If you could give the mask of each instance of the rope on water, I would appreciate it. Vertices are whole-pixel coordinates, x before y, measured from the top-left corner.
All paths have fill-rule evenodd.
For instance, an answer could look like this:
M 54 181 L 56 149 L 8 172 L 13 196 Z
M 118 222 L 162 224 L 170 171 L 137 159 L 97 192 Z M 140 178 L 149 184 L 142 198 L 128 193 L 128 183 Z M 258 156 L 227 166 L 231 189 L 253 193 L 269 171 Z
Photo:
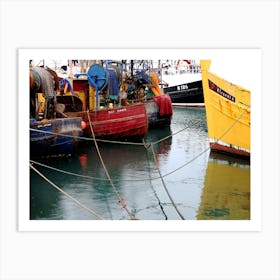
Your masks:
M 184 164 L 175 169 L 174 170 L 167 173 L 163 175 L 162 176 L 162 177 L 166 177 L 176 172 L 184 167 L 188 165 L 195 160 L 205 153 L 209 150 L 210 150 L 210 147 L 208 147 L 205 149 L 197 155 L 190 160 L 188 161 Z
M 152 151 L 155 164 L 159 174 L 164 188 L 173 206 L 178 214 L 182 220 L 185 220 L 184 216 L 181 213 L 177 207 L 169 192 L 165 183 L 162 176 L 159 166 L 156 156 L 153 146 L 154 145 L 150 145 L 150 147 Z M 143 142 L 146 148 L 146 146 L 145 141 L 143 139 Z
M 200 123 L 202 121 L 197 121 L 193 123 L 192 119 L 188 124 L 188 125 L 174 133 L 172 133 L 169 135 L 158 140 L 151 143 L 149 143 L 145 146 L 149 145 L 153 145 L 157 144 L 174 136 L 177 134 L 178 134 L 189 128 L 191 128 Z
M 161 178 L 162 183 L 167 194 L 173 206 L 178 214 L 182 220 L 186 220 L 185 219 L 178 209 L 169 192 L 163 179 L 163 177 L 165 177 L 175 172 L 194 161 L 196 159 L 200 156 L 206 152 L 210 149 L 210 145 L 207 149 L 204 150 L 196 156 L 186 163 L 180 167 L 164 175 L 162 175 L 160 169 L 159 170 L 159 166 L 154 150 L 153 145 L 146 145 L 146 144 L 143 139 L 144 146 L 147 148 L 150 146 L 153 154 L 155 164 Z M 245 113 L 247 110 L 248 109 L 244 109 L 244 110 L 240 115 L 222 134 L 217 140 L 219 140 L 223 138 L 233 127 L 241 118 Z
M 128 213 L 132 220 L 136 218 L 127 210 L 124 200 L 120 196 L 115 187 L 105 166 L 105 169 L 108 179 L 98 178 L 93 177 L 89 176 L 80 175 L 78 174 L 65 171 L 42 164 L 31 160 L 29 166 L 33 170 L 45 180 L 55 188 L 61 192 L 81 207 L 99 219 L 104 219 L 100 215 L 81 203 L 76 199 L 64 191 L 52 182 L 36 169 L 31 163 L 35 163 L 44 167 L 52 169 L 59 172 L 63 172 L 67 174 L 81 177 L 91 179 L 105 180 L 109 180 L 115 192 L 119 199 L 119 203 L 124 206 L 125 209 Z M 158 163 L 155 154 L 154 149 L 152 144 L 147 145 L 143 139 L 143 144 L 145 148 L 151 147 L 155 163 L 160 176 L 155 178 L 138 179 L 142 181 L 147 180 L 151 181 L 152 180 L 161 178 L 164 188 L 167 193 L 170 200 L 172 204 L 175 208 L 179 216 L 184 220 L 184 218 L 176 206 L 164 182 L 163 178 L 168 176 L 189 164 L 206 152 L 211 148 L 209 147 L 201 152 L 193 158 L 186 163 L 172 171 L 166 174 L 162 175 L 158 166 Z M 236 120 L 232 124 L 232 125 L 227 128 L 217 140 L 221 140 L 233 127 L 242 117 L 247 111 L 245 108 L 244 110 Z M 96 141 L 96 139 L 94 139 L 98 152 L 99 150 Z M 132 180 L 134 181 L 139 181 L 136 179 Z M 100 160 L 104 163 L 101 157 Z M 131 181 L 131 180 L 124 180 L 127 181 Z M 92 125 L 91 128 L 92 130 Z M 177 132 L 178 133 L 181 131 Z M 94 133 L 93 136 L 94 137 Z
M 71 172 L 53 167 L 33 160 L 30 160 L 30 162 L 34 164 L 39 165 L 48 169 L 49 169 L 62 173 L 69 175 L 78 177 L 86 179 L 104 181 L 109 181 L 109 179 L 107 178 L 95 177 L 93 176 L 83 175 Z M 143 178 L 136 179 L 138 178 L 130 179 L 112 179 L 112 181 L 118 182 L 123 181 L 127 182 L 143 181 L 149 181 L 161 178 L 158 175 L 157 177 Z
M 158 202 L 158 204 L 165 218 L 165 220 L 168 220 L 168 218 L 164 210 L 163 205 L 163 204 L 157 194 L 156 190 L 154 189 L 152 184 L 151 183 L 151 188 Z M 150 170 L 150 166 L 149 162 L 150 163 L 148 150 L 146 148 L 146 153 L 148 162 L 148 166 L 150 172 Z M 150 180 L 151 181 L 152 181 L 151 177 Z M 149 171 L 149 175 L 150 173 Z
M 111 184 L 114 191 L 119 199 L 119 202 L 121 205 L 127 212 L 131 219 L 136 219 L 128 210 L 124 200 L 119 194 L 111 179 L 109 174 L 103 161 L 95 138 L 92 127 L 91 122 L 89 122 L 91 129 L 93 138 L 97 151 L 106 174 L 108 179 L 97 178 L 89 176 L 80 175 L 78 174 L 60 170 L 34 161 L 30 160 L 30 162 L 61 172 L 68 174 L 90 179 L 109 180 Z M 153 146 L 154 143 L 158 143 L 159 141 L 154 142 L 147 145 L 143 138 L 143 146 L 147 149 L 151 147 L 154 159 L 155 164 L 160 176 L 156 178 L 140 179 L 142 181 L 147 180 L 151 181 L 152 180 L 161 178 L 165 191 L 166 191 L 171 202 L 181 219 L 185 220 L 185 219 L 176 206 L 164 182 L 163 178 L 175 172 L 189 164 L 210 149 L 210 147 L 204 150 L 196 156 L 186 163 L 172 171 L 166 174 L 162 175 L 160 171 L 158 163 Z M 55 188 L 61 192 L 81 207 L 99 219 L 104 219 L 100 215 L 81 203 L 76 199 L 64 191 L 52 182 L 41 173 L 30 163 L 29 166 L 34 171 Z M 240 115 L 232 124 L 232 125 L 227 128 L 217 140 L 221 140 L 233 127 L 241 118 L 247 111 L 245 108 Z M 170 135 L 159 140 L 162 141 L 172 136 Z M 185 128 L 172 135 L 177 134 L 187 128 L 186 126 Z M 135 179 L 132 181 L 138 181 Z M 130 181 L 129 179 L 124 181 Z M 88 116 L 89 119 L 89 113 Z
M 29 161 L 33 163 L 56 171 L 70 175 L 88 179 L 108 181 L 109 179 L 105 178 L 101 178 L 83 175 L 78 174 L 55 168 L 32 160 Z M 180 130 L 161 139 L 157 141 L 150 143 L 142 144 L 144 143 L 130 143 L 132 144 L 144 146 L 147 148 L 151 145 L 153 145 L 165 140 L 187 129 L 200 122 L 191 123 L 191 121 L 187 126 Z M 205 153 L 209 150 L 210 150 L 210 147 L 208 147 L 205 149 L 186 163 L 173 170 L 168 173 L 162 175 L 162 177 L 166 177 L 176 172 L 192 162 Z M 139 179 L 133 178 L 135 179 L 114 179 L 114 181 L 149 181 L 153 180 L 160 179 L 160 175 L 156 177 L 144 178 Z M 245 113 L 246 111 L 244 108 L 244 110 L 240 115 L 233 123 L 230 127 L 229 126 L 225 132 L 216 140 L 221 140 L 232 128 L 240 119 Z M 108 142 L 125 144 L 128 142 L 109 141 L 105 141 Z M 88 140 L 92 140 L 92 138 L 78 137 L 76 138 L 79 138 Z M 74 136 L 66 135 L 65 136 L 73 137 Z M 95 139 L 96 141 L 100 141 L 100 139 Z M 34 130 L 36 129 L 31 129 Z M 54 133 L 49 133 L 52 134 Z
M 85 179 L 96 180 L 104 181 L 108 181 L 108 179 L 106 178 L 95 177 L 91 176 L 83 175 L 75 173 L 60 169 L 47 165 L 43 164 L 33 160 L 31 160 L 29 161 L 33 164 L 39 165 L 46 168 L 62 173 L 73 176 L 80 177 Z
M 119 200 L 120 201 L 118 201 L 122 208 L 123 209 L 125 209 L 131 220 L 135 220 L 136 219 L 132 214 L 127 208 L 125 200 L 121 197 L 116 188 L 111 178 L 104 162 L 101 155 L 98 145 L 96 141 L 94 132 L 92 126 L 92 124 L 90 120 L 89 111 L 87 111 L 87 114 L 89 122 L 92 135 L 92 139 L 94 142 L 99 158 L 104 170 L 107 177 L 115 193 Z
M 59 172 L 69 175 L 87 179 L 94 180 L 105 181 L 109 181 L 109 179 L 107 178 L 93 177 L 94 176 L 83 175 L 75 173 L 60 169 L 32 160 L 30 160 L 31 163 Z M 200 122 L 200 121 L 193 123 L 192 124 L 192 120 L 187 126 L 180 130 L 156 141 L 151 143 L 146 143 L 146 147 L 145 145 L 146 150 L 150 145 L 154 145 L 167 139 L 183 131 L 188 128 L 190 128 Z M 159 176 L 154 176 L 156 177 L 143 178 L 139 178 L 139 179 L 135 178 L 131 179 L 113 179 L 114 182 L 124 182 L 149 181 L 156 180 L 162 178 Z M 165 177 L 169 175 L 184 167 L 187 164 L 185 164 L 167 174 L 161 176 Z M 142 143 L 135 143 L 142 146 L 144 146 L 144 144 Z M 92 138 L 87 138 L 85 139 L 90 139 L 92 142 Z M 202 154 L 208 150 L 208 149 L 201 153 Z M 120 143 L 125 144 L 125 141 Z M 98 140 L 97 138 L 96 141 Z
M 80 206 L 80 207 L 84 209 L 97 218 L 102 220 L 103 219 L 102 216 L 101 216 L 86 206 L 84 205 L 76 199 L 60 188 L 46 177 L 38 170 L 31 164 L 29 164 L 29 167 L 45 180 L 51 185 L 58 190 L 68 197 L 70 199 Z

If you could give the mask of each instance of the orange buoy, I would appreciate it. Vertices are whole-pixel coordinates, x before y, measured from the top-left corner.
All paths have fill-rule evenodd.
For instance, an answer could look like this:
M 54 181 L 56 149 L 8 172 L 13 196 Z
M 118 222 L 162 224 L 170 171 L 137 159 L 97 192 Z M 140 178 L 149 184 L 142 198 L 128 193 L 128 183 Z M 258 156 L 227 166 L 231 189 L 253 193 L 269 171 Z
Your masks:
M 81 122 L 81 127 L 83 131 L 85 129 L 87 125 L 86 126 L 86 122 L 82 121 Z

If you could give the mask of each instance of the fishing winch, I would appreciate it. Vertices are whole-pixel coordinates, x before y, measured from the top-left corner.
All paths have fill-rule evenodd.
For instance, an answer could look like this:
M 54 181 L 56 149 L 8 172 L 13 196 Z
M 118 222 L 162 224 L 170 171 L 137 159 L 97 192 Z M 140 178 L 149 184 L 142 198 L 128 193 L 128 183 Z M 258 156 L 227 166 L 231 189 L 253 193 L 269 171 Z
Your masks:
M 99 89 L 97 90 L 102 90 L 107 85 L 108 81 L 108 75 L 106 75 L 106 73 L 104 69 L 101 65 L 97 64 L 93 64 L 89 69 L 87 74 L 88 78 L 89 84 L 95 88 Z

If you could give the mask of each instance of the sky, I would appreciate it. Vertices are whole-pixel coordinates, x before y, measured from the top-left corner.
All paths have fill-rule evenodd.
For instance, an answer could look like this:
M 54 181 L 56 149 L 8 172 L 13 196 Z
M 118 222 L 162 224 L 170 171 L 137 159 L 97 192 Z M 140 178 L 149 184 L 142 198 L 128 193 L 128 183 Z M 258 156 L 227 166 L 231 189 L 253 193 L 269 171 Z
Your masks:
M 117 49 L 72 49 L 66 50 L 56 49 L 48 50 L 48 54 L 42 49 L 37 49 L 35 53 L 34 64 L 38 64 L 43 59 L 45 59 L 45 64 L 52 68 L 54 65 L 54 61 L 56 61 L 58 65 L 67 65 L 67 60 L 72 58 L 77 59 L 109 59 L 114 59 L 118 60 L 127 59 L 151 59 L 155 60 L 159 59 L 164 60 L 168 59 L 173 60 L 192 59 L 199 63 L 200 59 L 211 59 L 211 65 L 209 71 L 232 83 L 243 87 L 253 92 L 258 91 L 260 87 L 262 60 L 262 54 L 260 49 L 247 49 L 157 49 L 145 49 L 145 56 L 143 56 L 143 49 L 131 49 L 127 50 Z M 171 86 L 172 85 L 180 84 L 201 79 L 199 74 L 192 75 L 164 76 L 164 80 Z

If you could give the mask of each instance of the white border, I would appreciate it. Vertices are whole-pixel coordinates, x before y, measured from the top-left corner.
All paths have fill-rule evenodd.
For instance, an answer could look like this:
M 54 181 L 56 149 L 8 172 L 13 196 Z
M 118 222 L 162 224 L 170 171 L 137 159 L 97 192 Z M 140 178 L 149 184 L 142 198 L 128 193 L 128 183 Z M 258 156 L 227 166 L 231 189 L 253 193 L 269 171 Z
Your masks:
M 202 279 L 223 280 L 228 279 L 273 280 L 280 279 L 279 265 L 280 261 L 279 240 L 280 233 L 279 168 L 279 91 L 280 9 L 278 0 L 226 0 L 165 0 L 161 1 L 145 0 L 111 1 L 107 0 L 55 1 L 0 0 L 1 55 L 0 112 L 1 131 L 0 222 L 0 280 L 7 280 L 91 280 L 95 279 L 102 280 L 116 279 L 123 280 L 139 279 L 173 280 Z M 143 233 L 112 232 L 108 233 L 98 232 L 17 232 L 18 208 L 18 174 L 22 171 L 17 169 L 18 160 L 17 147 L 20 137 L 17 133 L 18 100 L 17 83 L 17 48 L 31 48 L 41 48 L 83 48 L 124 47 L 128 48 L 205 47 L 230 47 L 235 48 L 258 47 L 263 50 L 263 75 L 262 122 L 263 132 L 262 175 L 262 211 L 263 221 L 262 232 L 151 232 Z M 117 32 L 112 33 L 111 24 L 117 25 Z M 251 66 L 247 64 L 249 73 Z
M 261 66 L 262 54 L 260 49 L 201 49 L 197 50 L 191 49 L 145 49 L 145 57 L 143 57 L 143 49 L 19 49 L 18 59 L 19 67 L 19 84 L 21 85 L 19 89 L 19 135 L 21 135 L 21 141 L 19 141 L 19 180 L 19 231 L 76 231 L 77 227 L 81 231 L 261 231 L 261 211 L 262 207 L 261 200 L 261 183 L 262 179 L 261 174 L 261 141 L 262 129 L 260 125 L 261 121 L 261 98 L 262 94 L 261 90 L 262 86 Z M 30 59 L 38 60 L 43 59 L 109 59 L 174 59 L 187 58 L 199 60 L 200 59 L 211 59 L 211 64 L 210 71 L 221 77 L 251 90 L 252 115 L 251 142 L 251 219 L 247 221 L 145 221 L 44 221 L 29 221 L 29 175 L 29 150 L 27 150 L 29 138 L 28 99 L 24 97 L 28 96 L 28 76 L 29 72 L 28 63 Z M 240 68 L 240 61 L 246 61 L 247 64 L 252 66 L 252 70 L 248 73 L 247 68 Z

